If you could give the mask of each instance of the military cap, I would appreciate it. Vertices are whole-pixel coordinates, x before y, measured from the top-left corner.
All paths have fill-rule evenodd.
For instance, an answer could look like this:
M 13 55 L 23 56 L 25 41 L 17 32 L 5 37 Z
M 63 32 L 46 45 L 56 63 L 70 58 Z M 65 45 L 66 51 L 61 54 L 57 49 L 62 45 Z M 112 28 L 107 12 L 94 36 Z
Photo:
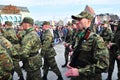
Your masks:
M 28 23 L 32 25 L 34 24 L 34 20 L 33 19 L 29 17 L 25 17 L 22 22 L 23 23 Z
M 5 25 L 12 26 L 12 22 L 10 21 L 5 21 Z
M 72 24 L 76 24 L 76 20 L 72 20 Z
M 81 13 L 77 15 L 72 15 L 72 17 L 71 15 L 72 19 L 79 20 L 83 18 L 89 19 L 92 20 L 93 18 L 93 16 L 89 13 L 85 11 L 82 11 Z
M 108 24 L 110 22 L 106 21 L 103 21 L 102 24 Z
M 118 23 L 118 21 L 114 21 L 113 25 L 116 26 L 118 26 L 119 21 Z
M 50 25 L 50 22 L 46 21 L 45 22 L 44 20 L 43 25 Z

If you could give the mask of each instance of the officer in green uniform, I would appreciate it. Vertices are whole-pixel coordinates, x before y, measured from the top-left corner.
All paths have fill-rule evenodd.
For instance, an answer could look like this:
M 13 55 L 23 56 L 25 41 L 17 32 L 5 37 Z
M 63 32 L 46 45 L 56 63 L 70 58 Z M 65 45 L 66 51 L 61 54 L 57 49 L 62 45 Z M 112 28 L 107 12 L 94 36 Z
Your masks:
M 102 37 L 101 37 L 95 33 L 90 29 L 92 23 L 93 17 L 91 14 L 85 11 L 82 11 L 80 14 L 76 15 L 72 15 L 72 18 L 76 20 L 77 20 L 77 22 L 80 28 L 84 29 L 81 33 L 81 37 L 76 47 L 76 48 L 73 53 L 71 61 L 68 67 L 69 67 L 69 68 L 65 75 L 68 77 L 71 77 L 71 80 L 102 80 L 101 77 L 101 73 L 105 71 L 106 71 L 107 67 L 108 69 L 109 63 L 109 55 L 108 50 L 104 42 Z
M 55 59 L 56 53 L 53 47 L 53 38 L 52 34 L 49 29 L 50 29 L 50 25 L 47 23 L 49 22 L 45 23 L 44 22 L 43 29 L 43 34 L 42 32 L 43 38 L 43 43 L 41 53 L 44 59 L 43 74 L 43 80 L 47 80 L 47 78 L 48 72 L 50 67 L 51 69 L 58 77 L 58 79 L 56 80 L 63 80 L 62 75 L 58 67 Z
M 20 41 L 17 36 L 16 33 L 16 32 L 12 26 L 12 22 L 10 21 L 6 21 L 5 24 L 5 28 L 2 32 L 3 36 L 9 40 L 12 44 L 14 48 L 18 53 L 20 49 L 20 42 L 19 44 Z M 19 64 L 20 58 L 18 57 L 14 58 L 16 57 L 13 58 L 12 56 L 13 63 L 14 65 L 14 69 L 12 74 L 14 74 L 14 71 L 16 71 L 19 77 L 19 80 L 24 80 L 22 71 Z
M 0 80 L 12 80 L 12 73 L 13 67 L 14 69 L 13 62 L 11 56 L 12 56 L 16 55 L 17 51 L 16 53 L 12 45 L 6 38 L 1 35 L 1 32 L 0 34 Z
M 42 60 L 40 52 L 39 54 L 38 52 L 41 47 L 41 45 L 40 38 L 39 38 L 37 33 L 36 32 L 35 30 L 34 32 L 33 23 L 34 23 L 32 18 L 28 17 L 25 17 L 22 22 L 22 25 L 21 25 L 25 31 L 27 33 L 25 33 L 23 38 L 21 40 L 21 47 L 20 51 L 19 55 L 20 53 L 20 57 L 22 60 L 26 60 L 26 62 L 22 64 L 26 65 L 25 66 L 25 70 L 27 71 L 27 76 L 26 80 L 42 80 L 41 75 L 40 67 L 42 66 Z

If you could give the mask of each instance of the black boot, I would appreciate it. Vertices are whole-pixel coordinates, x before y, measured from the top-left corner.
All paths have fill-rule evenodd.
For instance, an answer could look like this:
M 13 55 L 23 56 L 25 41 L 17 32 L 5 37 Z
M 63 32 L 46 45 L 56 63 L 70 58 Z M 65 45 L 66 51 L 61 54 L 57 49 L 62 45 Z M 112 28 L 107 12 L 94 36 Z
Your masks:
M 109 77 L 105 80 L 112 80 L 111 77 Z
M 45 75 L 41 78 L 44 80 L 47 80 L 47 75 Z
M 19 80 L 24 80 L 24 77 L 22 76 L 20 76 Z
M 107 79 L 105 80 L 112 80 L 112 75 L 113 74 L 109 73 Z
M 56 80 L 63 80 L 62 76 L 61 75 L 57 77 L 59 78 Z
M 63 65 L 62 66 L 62 67 L 66 67 L 67 66 L 67 62 Z

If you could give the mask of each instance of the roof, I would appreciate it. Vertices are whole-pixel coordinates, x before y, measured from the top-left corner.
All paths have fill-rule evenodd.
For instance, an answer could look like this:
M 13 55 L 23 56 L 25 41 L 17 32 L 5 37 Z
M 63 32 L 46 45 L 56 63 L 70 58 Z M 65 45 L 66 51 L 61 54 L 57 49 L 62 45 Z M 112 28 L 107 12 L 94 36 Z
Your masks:
M 25 7 L 15 6 L 19 9 L 21 10 L 19 11 L 26 12 L 30 12 L 27 7 Z M 0 10 L 2 10 L 2 8 L 6 7 L 4 6 L 9 6 L 7 5 L 0 5 Z

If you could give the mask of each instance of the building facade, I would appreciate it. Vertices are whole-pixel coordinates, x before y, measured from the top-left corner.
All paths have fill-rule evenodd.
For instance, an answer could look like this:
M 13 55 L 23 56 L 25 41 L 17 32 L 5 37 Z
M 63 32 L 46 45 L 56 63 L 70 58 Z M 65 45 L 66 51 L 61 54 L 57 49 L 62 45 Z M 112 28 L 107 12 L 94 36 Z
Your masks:
M 13 25 L 19 25 L 19 24 L 22 20 L 24 17 L 30 17 L 30 12 L 27 7 L 22 7 L 10 5 L 0 5 L 0 21 L 3 25 L 5 22 L 5 21 L 9 21 L 13 22 Z

